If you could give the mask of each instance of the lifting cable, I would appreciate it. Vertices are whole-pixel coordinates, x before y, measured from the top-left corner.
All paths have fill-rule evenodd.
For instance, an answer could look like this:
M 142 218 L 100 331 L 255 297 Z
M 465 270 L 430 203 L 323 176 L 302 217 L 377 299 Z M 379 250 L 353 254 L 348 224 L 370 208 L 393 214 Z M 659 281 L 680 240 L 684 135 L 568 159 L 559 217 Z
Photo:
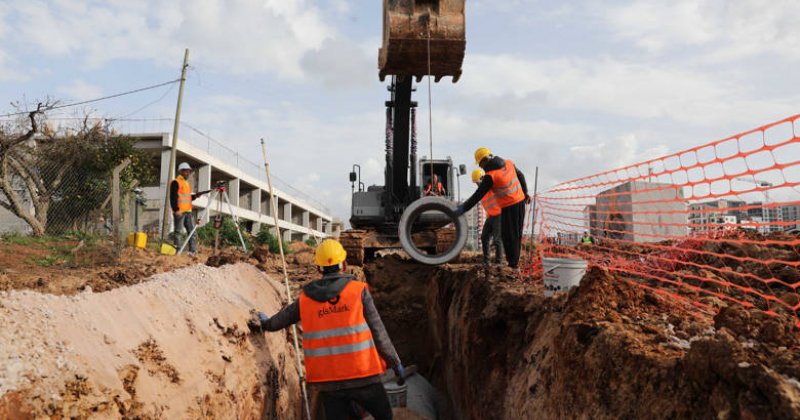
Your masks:
M 433 182 L 434 173 L 433 154 L 433 140 L 432 117 L 432 93 L 431 76 L 432 78 L 431 69 L 431 30 L 430 21 L 429 21 L 427 31 L 427 70 L 428 75 L 427 79 L 428 87 L 428 103 L 429 125 L 429 141 L 430 163 L 430 183 L 432 191 L 438 187 Z

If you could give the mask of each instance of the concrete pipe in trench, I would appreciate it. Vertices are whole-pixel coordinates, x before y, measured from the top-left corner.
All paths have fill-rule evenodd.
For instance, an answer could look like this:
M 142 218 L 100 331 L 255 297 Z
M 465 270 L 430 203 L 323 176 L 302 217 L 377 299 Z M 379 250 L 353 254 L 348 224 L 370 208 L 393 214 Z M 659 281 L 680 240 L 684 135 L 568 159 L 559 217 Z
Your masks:
M 411 203 L 404 212 L 400 220 L 399 229 L 399 237 L 403 248 L 415 261 L 430 265 L 437 265 L 449 262 L 456 258 L 466 244 L 467 234 L 467 225 L 465 217 L 456 215 L 457 204 L 452 201 L 441 197 L 425 197 Z M 456 238 L 451 247 L 443 253 L 430 255 L 419 249 L 414 243 L 412 237 L 412 226 L 424 213 L 429 211 L 440 212 L 449 218 L 456 227 Z

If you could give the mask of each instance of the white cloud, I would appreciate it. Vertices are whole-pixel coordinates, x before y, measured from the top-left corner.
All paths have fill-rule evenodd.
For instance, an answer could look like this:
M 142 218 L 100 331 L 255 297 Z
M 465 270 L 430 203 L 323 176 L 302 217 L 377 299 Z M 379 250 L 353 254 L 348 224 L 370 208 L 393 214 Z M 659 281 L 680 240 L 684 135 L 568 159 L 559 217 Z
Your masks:
M 772 119 L 791 114 L 795 110 L 796 94 L 773 100 L 748 96 L 748 90 L 732 79 L 720 78 L 718 74 L 691 70 L 685 67 L 623 61 L 607 58 L 592 60 L 583 58 L 542 60 L 528 59 L 507 55 L 488 55 L 472 54 L 466 61 L 462 88 L 464 94 L 480 98 L 500 97 L 504 95 L 534 101 L 545 107 L 596 112 L 640 119 L 669 118 L 682 123 L 697 124 L 717 124 L 736 121 L 745 116 L 756 121 Z
M 103 2 L 97 1 L 78 3 L 66 0 L 51 1 L 32 0 L 13 4 L 4 24 L 12 26 L 16 42 L 32 47 L 49 56 L 75 55 L 90 67 L 99 67 L 112 60 L 125 59 L 149 59 L 163 65 L 176 65 L 185 46 L 191 49 L 191 63 L 200 63 L 214 69 L 236 74 L 271 73 L 290 79 L 302 79 L 304 72 L 299 63 L 305 54 L 320 48 L 325 40 L 334 35 L 334 28 L 325 22 L 316 6 L 305 0 L 255 1 L 185 0 L 173 2 L 146 1 L 136 2 Z
M 620 5 L 608 4 L 592 4 L 593 9 L 604 17 L 621 39 L 632 42 L 643 50 L 656 54 L 668 52 L 676 52 L 685 47 L 707 47 L 711 59 L 726 60 L 767 53 L 783 56 L 800 57 L 800 28 L 797 24 L 797 18 L 800 14 L 800 2 L 793 0 L 740 0 L 736 1 L 718 0 L 707 1 L 685 0 L 654 1 L 648 0 L 639 0 Z
M 17 69 L 18 65 L 5 51 L 0 50 L 0 81 L 4 81 L 8 82 L 15 81 L 25 81 L 31 78 L 30 76 Z M 32 72 L 37 72 L 39 71 L 33 68 Z
M 57 92 L 67 95 L 69 99 L 79 101 L 97 98 L 102 96 L 103 92 L 102 88 L 96 85 L 87 82 L 83 80 L 78 79 L 67 85 L 57 88 Z

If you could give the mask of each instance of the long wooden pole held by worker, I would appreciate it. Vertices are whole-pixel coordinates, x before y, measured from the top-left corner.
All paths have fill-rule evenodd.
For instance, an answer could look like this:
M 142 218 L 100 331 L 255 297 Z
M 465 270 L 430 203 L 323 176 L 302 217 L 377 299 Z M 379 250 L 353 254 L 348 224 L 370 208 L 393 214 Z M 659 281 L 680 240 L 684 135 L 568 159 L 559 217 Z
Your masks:
M 264 139 L 262 137 L 261 145 L 265 169 L 268 185 L 273 219 L 282 265 L 286 295 L 289 305 L 293 301 L 289 284 L 286 261 L 279 224 L 277 200 L 275 196 L 271 180 L 270 170 L 266 150 Z M 292 324 L 291 328 L 296 355 L 297 365 L 301 386 L 305 412 L 309 420 L 312 418 L 310 410 L 304 368 L 301 360 L 297 328 Z
M 183 95 L 186 78 L 186 73 L 188 68 L 189 50 L 187 47 L 185 51 L 181 74 L 173 131 L 171 142 L 171 149 L 165 193 L 163 218 L 161 226 L 161 234 L 160 241 L 162 245 L 166 234 L 166 230 L 168 219 L 172 213 L 169 203 L 170 189 L 170 184 L 175 176 L 175 168 L 176 162 L 177 146 Z

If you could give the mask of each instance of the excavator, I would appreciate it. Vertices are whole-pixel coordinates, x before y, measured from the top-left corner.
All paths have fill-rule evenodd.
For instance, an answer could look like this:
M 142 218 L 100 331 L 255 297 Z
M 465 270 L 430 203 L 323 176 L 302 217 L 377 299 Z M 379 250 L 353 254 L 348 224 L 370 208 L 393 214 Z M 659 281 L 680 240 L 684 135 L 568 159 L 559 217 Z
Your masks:
M 342 233 L 340 240 L 347 252 L 347 262 L 352 265 L 361 265 L 381 250 L 403 248 L 413 259 L 430 264 L 446 262 L 457 256 L 464 244 L 466 227 L 464 220 L 454 215 L 454 167 L 451 159 L 417 159 L 416 118 L 417 102 L 413 101 L 414 79 L 418 83 L 426 76 L 433 77 L 436 83 L 448 75 L 455 84 L 461 76 L 466 43 L 465 34 L 465 0 L 383 0 L 383 43 L 378 55 L 379 79 L 383 81 L 390 79 L 388 87 L 390 98 L 386 102 L 385 185 L 365 188 L 360 176 L 360 167 L 356 164 L 349 176 L 352 187 L 352 211 L 350 222 L 352 229 Z M 460 164 L 459 174 L 464 174 L 467 168 Z

